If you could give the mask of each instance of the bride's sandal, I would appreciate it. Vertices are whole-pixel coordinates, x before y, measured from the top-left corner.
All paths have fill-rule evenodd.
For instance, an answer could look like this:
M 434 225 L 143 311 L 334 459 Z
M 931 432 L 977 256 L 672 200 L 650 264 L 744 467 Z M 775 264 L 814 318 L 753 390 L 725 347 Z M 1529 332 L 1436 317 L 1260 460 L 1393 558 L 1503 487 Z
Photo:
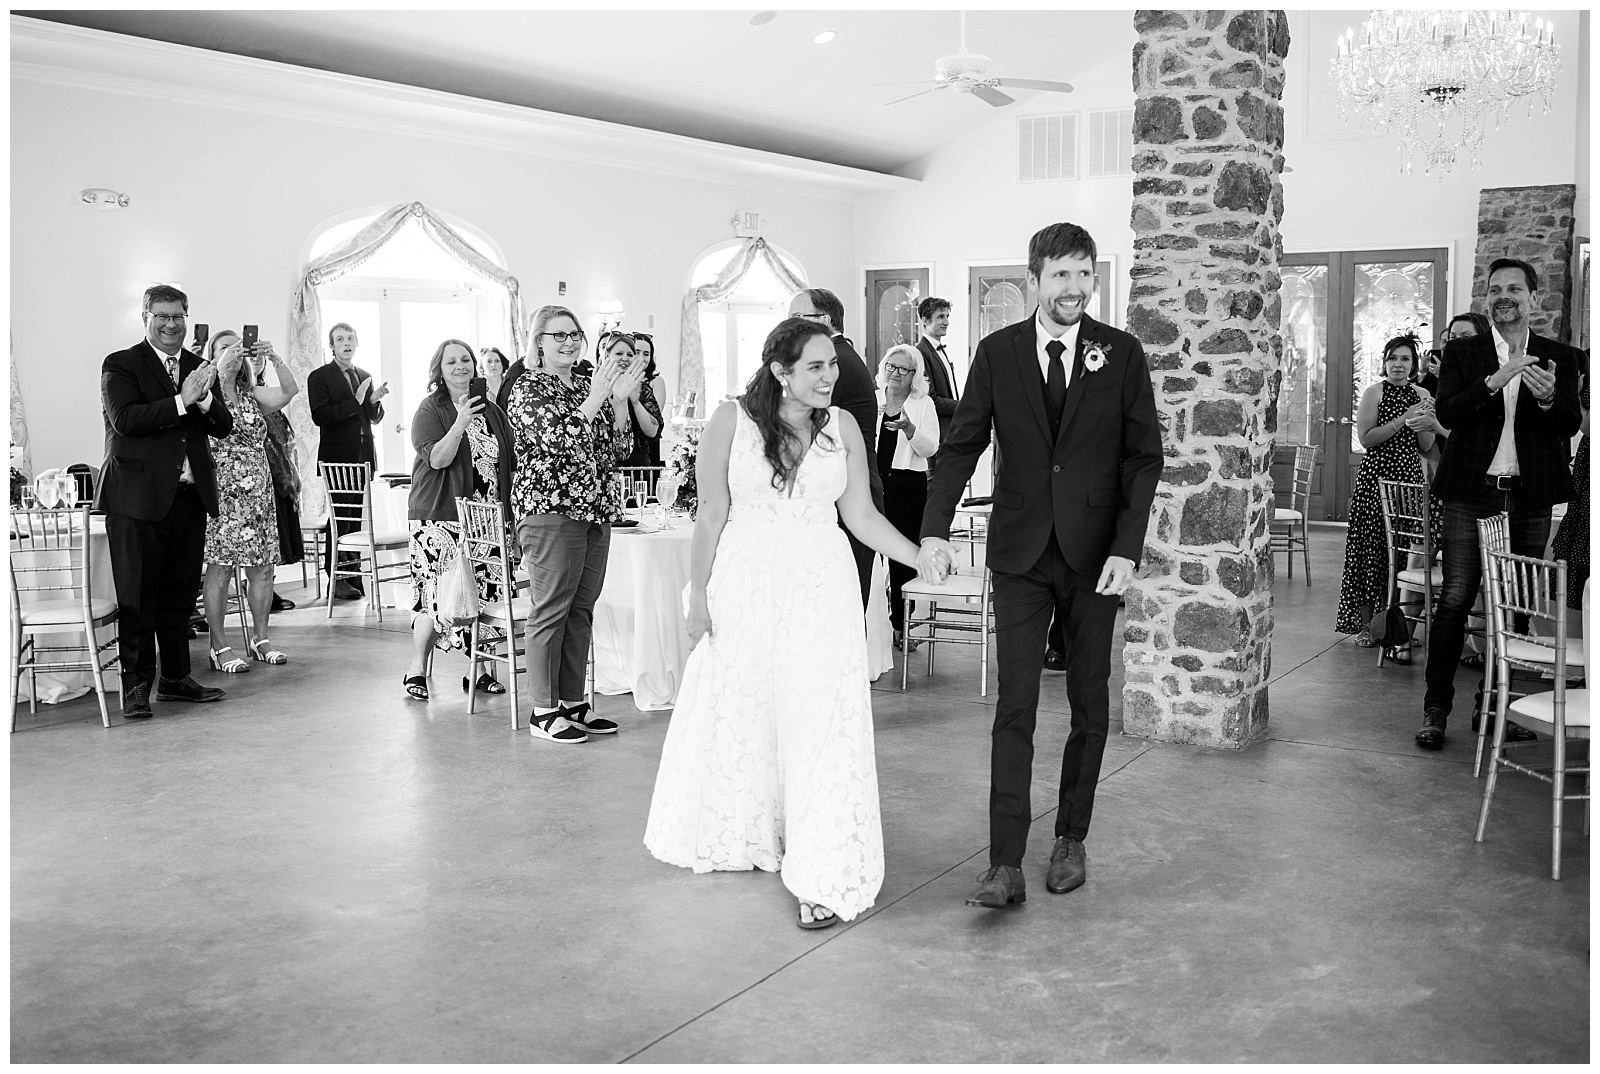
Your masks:
M 210 664 L 213 669 L 224 673 L 233 674 L 249 672 L 251 669 L 248 663 L 235 655 L 223 659 L 223 654 L 232 654 L 232 646 L 225 646 L 220 649 L 210 649 Z
M 253 659 L 272 665 L 285 665 L 288 661 L 288 657 L 283 652 L 267 648 L 269 638 L 263 637 L 248 645 L 247 647 Z
M 797 918 L 797 922 L 800 928 L 808 930 L 824 929 L 837 924 L 839 920 L 838 916 L 826 907 L 800 900 Z M 806 919 L 808 909 L 810 913 L 810 920 Z M 817 916 L 824 913 L 827 916 Z
M 421 675 L 403 677 L 403 683 L 406 693 L 410 698 L 425 701 L 429 700 L 429 694 L 426 676 Z

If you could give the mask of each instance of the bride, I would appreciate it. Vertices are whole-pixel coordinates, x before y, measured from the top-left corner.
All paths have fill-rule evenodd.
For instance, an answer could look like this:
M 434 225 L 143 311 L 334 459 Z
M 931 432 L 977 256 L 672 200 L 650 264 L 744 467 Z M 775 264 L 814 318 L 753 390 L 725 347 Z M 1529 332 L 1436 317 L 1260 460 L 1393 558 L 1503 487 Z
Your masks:
M 893 559 L 915 567 L 919 549 L 875 510 L 870 499 L 867 450 L 855 420 L 829 404 L 838 371 L 827 326 L 792 317 L 776 326 L 764 342 L 762 363 L 740 400 L 725 402 L 715 412 L 702 436 L 696 467 L 699 500 L 689 591 L 689 631 L 695 643 L 667 732 L 644 841 L 657 859 L 695 870 L 780 870 L 784 884 L 799 901 L 799 927 L 822 929 L 870 908 L 883 880 L 883 856 L 864 625 L 854 561 L 838 518 L 864 543 Z

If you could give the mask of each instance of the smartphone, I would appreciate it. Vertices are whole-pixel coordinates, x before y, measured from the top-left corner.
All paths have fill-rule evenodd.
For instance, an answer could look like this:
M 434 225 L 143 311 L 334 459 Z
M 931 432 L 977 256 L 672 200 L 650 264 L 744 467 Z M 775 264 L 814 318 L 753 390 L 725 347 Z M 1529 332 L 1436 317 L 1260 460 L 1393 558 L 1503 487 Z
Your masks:
M 487 383 L 485 377 L 475 376 L 469 379 L 468 396 L 469 402 L 473 397 L 481 398 L 487 401 Z
M 253 354 L 253 352 L 258 340 L 258 325 L 246 324 L 243 326 L 242 339 L 242 344 L 246 352 Z
M 209 339 L 209 325 L 205 323 L 197 323 L 194 327 L 194 337 L 193 350 L 204 357 L 206 345 Z

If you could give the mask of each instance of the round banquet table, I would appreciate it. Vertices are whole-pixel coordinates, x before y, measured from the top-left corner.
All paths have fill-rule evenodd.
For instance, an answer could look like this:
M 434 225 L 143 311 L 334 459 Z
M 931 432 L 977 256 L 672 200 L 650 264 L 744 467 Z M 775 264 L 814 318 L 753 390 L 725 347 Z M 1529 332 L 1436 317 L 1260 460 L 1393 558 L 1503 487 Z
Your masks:
M 91 592 L 93 597 L 116 601 L 116 595 L 104 515 L 90 515 Z M 93 690 L 93 679 L 90 671 L 76 672 L 40 672 L 37 676 L 37 701 L 53 704 L 73 699 Z M 11 555 L 20 570 L 31 556 L 59 555 L 61 553 L 20 551 L 13 532 L 11 538 Z M 32 676 L 24 673 L 18 686 L 17 703 L 27 702 L 30 698 Z M 107 692 L 118 690 L 119 679 L 118 672 L 112 668 L 104 673 Z M 103 642 L 115 634 L 116 626 L 111 625 L 97 630 L 97 640 Z M 46 638 L 43 644 L 65 644 L 65 642 L 53 642 Z
M 638 711 L 657 711 L 673 708 L 691 649 L 684 599 L 690 578 L 690 561 L 694 523 L 686 517 L 670 517 L 667 529 L 649 533 L 641 527 L 613 527 L 605 580 L 594 612 L 595 690 L 608 695 L 631 693 Z M 886 565 L 880 555 L 875 566 L 868 622 L 869 673 L 875 678 L 893 667 L 892 633 L 888 621 Z

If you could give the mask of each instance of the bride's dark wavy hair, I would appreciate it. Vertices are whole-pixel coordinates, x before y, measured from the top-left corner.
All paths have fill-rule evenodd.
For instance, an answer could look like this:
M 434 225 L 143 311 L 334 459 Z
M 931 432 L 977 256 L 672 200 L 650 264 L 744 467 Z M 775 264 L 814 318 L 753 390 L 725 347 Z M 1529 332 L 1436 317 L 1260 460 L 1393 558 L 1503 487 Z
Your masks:
M 764 456 L 773 469 L 772 487 L 781 490 L 791 481 L 804 456 L 804 446 L 796 434 L 779 416 L 783 387 L 771 371 L 771 364 L 777 362 L 787 371 L 792 371 L 810 339 L 817 336 L 830 339 L 831 331 L 823 324 L 797 317 L 791 317 L 779 323 L 768 335 L 763 346 L 761 365 L 748 381 L 740 404 L 761 433 Z M 830 419 L 827 408 L 813 408 L 811 418 L 814 439 L 821 436 Z

